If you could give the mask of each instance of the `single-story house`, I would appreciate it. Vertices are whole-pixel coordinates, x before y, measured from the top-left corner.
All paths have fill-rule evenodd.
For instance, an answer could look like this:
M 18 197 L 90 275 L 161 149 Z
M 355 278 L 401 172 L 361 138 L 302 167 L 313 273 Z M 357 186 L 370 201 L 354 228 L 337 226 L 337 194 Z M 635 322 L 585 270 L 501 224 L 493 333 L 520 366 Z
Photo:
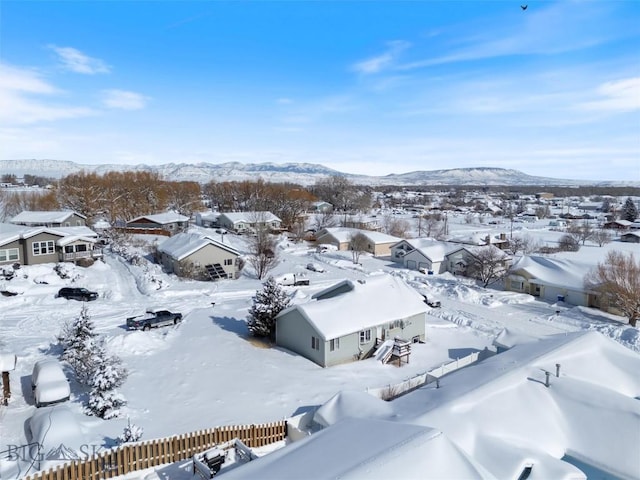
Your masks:
M 181 276 L 190 276 L 198 278 L 209 278 L 213 280 L 238 278 L 240 273 L 240 252 L 229 245 L 218 241 L 208 236 L 197 233 L 178 233 L 162 243 L 158 248 L 161 263 L 168 272 Z
M 86 226 L 54 228 L 42 227 L 27 227 L 22 225 L 6 224 L 0 224 L 0 265 L 10 265 L 17 263 L 28 265 L 69 261 L 73 262 L 81 259 L 90 258 L 94 259 L 102 256 L 102 250 L 97 244 L 97 234 Z
M 252 212 L 231 212 L 221 213 L 218 218 L 218 226 L 239 234 L 255 232 L 258 228 L 267 228 L 271 230 L 277 231 L 281 230 L 282 224 L 282 220 L 272 213 L 267 211 L 257 211 Z
M 430 238 L 404 239 L 391 247 L 391 259 L 396 262 L 402 263 L 405 268 L 430 272 L 437 274 L 447 272 L 447 267 L 446 256 L 451 253 L 462 249 L 462 245 L 442 241 L 438 241 Z
M 604 224 L 603 228 L 607 229 L 622 230 L 626 230 L 630 228 L 633 222 L 631 222 L 627 220 L 616 220 L 614 221 L 608 222 Z
M 480 246 L 466 245 L 463 247 L 452 251 L 447 254 L 445 264 L 448 271 L 456 275 L 473 276 L 469 268 L 475 261 L 483 255 L 488 254 L 483 258 L 494 260 L 500 263 L 500 267 L 505 270 L 509 268 L 512 260 L 510 256 L 502 250 L 493 245 L 484 245 Z
M 525 255 L 512 266 L 505 280 L 505 290 L 527 293 L 553 303 L 560 301 L 579 306 L 598 307 L 598 301 L 595 294 L 586 290 L 584 284 L 584 277 L 594 265 L 566 259 L 529 255 Z
M 474 234 L 453 237 L 449 238 L 448 241 L 461 244 L 475 246 L 489 245 L 490 244 L 502 249 L 506 249 L 508 246 L 508 241 L 506 237 L 506 233 L 500 233 L 499 236 L 493 236 L 489 234 L 484 235 L 479 233 L 472 233 Z
M 389 275 L 378 275 L 359 281 L 345 280 L 315 294 L 309 302 L 292 306 L 279 313 L 276 319 L 276 344 L 300 354 L 321 366 L 326 367 L 365 358 L 370 355 L 381 342 L 397 338 L 414 342 L 422 342 L 425 338 L 425 316 L 428 309 L 422 296 L 400 278 Z
M 20 225 L 35 227 L 35 226 L 52 227 L 67 227 L 86 226 L 86 216 L 80 214 L 72 211 L 24 211 L 10 219 L 10 223 Z
M 358 233 L 362 233 L 367 239 L 367 245 L 365 251 L 376 256 L 383 256 L 390 255 L 391 251 L 391 246 L 399 242 L 401 239 L 384 233 L 358 229 L 341 227 L 329 227 L 319 230 L 316 234 L 316 244 L 330 244 L 334 245 L 340 250 L 344 251 L 349 250 L 350 242 L 352 236 Z
M 173 212 L 166 212 L 164 213 L 140 216 L 129 221 L 125 224 L 127 229 L 159 229 L 167 231 L 171 235 L 186 230 L 189 224 L 189 217 Z
M 333 210 L 333 206 L 331 203 L 323 201 L 315 201 L 317 202 L 312 202 L 310 205 L 310 209 L 312 213 L 323 213 L 330 212 Z
M 633 243 L 640 243 L 640 231 L 631 231 L 633 232 L 626 233 L 621 235 L 620 239 L 622 242 Z
M 195 216 L 195 222 L 197 226 L 208 227 L 218 227 L 218 219 L 221 213 L 218 212 L 209 211 L 205 212 L 197 212 Z

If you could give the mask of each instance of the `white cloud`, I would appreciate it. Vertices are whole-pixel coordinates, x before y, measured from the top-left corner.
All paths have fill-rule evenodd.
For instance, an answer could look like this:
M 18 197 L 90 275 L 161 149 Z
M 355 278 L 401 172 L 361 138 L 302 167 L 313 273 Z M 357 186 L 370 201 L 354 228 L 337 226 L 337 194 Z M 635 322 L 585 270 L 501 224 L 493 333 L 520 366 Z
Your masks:
M 114 89 L 102 90 L 102 102 L 107 108 L 129 110 L 137 110 L 145 108 L 149 99 L 150 98 L 135 92 Z
M 277 103 L 281 105 L 285 105 L 292 104 L 293 102 L 293 100 L 289 98 L 283 97 L 284 98 L 279 98 L 277 99 Z
M 615 81 L 610 81 L 602 84 L 597 88 L 596 93 L 600 98 L 596 100 L 582 103 L 578 107 L 585 110 L 607 112 L 624 112 L 640 110 L 640 77 L 633 77 Z
M 65 69 L 77 73 L 91 75 L 101 73 L 108 73 L 111 71 L 111 67 L 102 60 L 90 57 L 75 48 L 69 47 L 58 47 L 54 45 L 50 45 L 49 48 L 57 54 L 59 60 Z
M 49 83 L 42 79 L 38 73 L 32 70 L 0 64 L 0 123 L 4 125 L 19 125 L 89 116 L 97 113 L 94 109 L 84 107 L 54 104 L 36 96 L 59 94 L 59 90 Z
M 388 49 L 380 55 L 358 62 L 352 66 L 352 70 L 362 74 L 371 74 L 378 73 L 393 66 L 400 53 L 411 46 L 409 42 L 397 40 L 388 43 Z

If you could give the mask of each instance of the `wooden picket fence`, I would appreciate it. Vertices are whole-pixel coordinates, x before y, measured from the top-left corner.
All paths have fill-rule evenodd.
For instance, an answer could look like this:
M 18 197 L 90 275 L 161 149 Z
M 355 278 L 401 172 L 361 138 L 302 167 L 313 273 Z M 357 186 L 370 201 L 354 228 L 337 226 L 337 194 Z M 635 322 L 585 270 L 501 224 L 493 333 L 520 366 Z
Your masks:
M 285 439 L 287 430 L 286 421 L 254 425 L 218 427 L 160 439 L 128 444 L 97 454 L 85 460 L 76 461 L 28 476 L 25 480 L 95 480 L 112 478 L 139 470 L 185 460 L 218 444 L 237 438 L 251 448 L 264 446 Z

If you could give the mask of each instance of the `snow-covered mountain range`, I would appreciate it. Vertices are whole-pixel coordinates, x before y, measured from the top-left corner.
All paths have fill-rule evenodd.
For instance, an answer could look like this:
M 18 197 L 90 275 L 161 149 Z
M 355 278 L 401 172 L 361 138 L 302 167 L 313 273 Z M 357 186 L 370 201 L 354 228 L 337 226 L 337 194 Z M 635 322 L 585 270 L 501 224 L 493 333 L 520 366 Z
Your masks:
M 158 165 L 139 164 L 135 165 L 111 164 L 92 165 L 60 160 L 38 159 L 21 159 L 17 160 L 0 160 L 0 174 L 14 174 L 20 177 L 26 174 L 55 178 L 60 178 L 83 170 L 103 174 L 109 171 L 153 171 L 168 179 L 183 181 L 194 181 L 205 183 L 212 180 L 223 181 L 236 181 L 261 179 L 271 182 L 290 182 L 306 185 L 314 184 L 318 179 L 331 175 L 344 176 L 354 183 L 374 186 L 391 185 L 417 186 L 422 185 L 498 185 L 515 186 L 519 185 L 564 186 L 592 185 L 609 186 L 637 186 L 638 182 L 592 181 L 533 176 L 511 169 L 483 167 L 420 171 L 382 176 L 355 175 L 337 171 L 318 164 L 302 163 L 248 163 L 230 162 L 221 164 L 203 163 L 190 164 L 184 163 L 173 163 Z

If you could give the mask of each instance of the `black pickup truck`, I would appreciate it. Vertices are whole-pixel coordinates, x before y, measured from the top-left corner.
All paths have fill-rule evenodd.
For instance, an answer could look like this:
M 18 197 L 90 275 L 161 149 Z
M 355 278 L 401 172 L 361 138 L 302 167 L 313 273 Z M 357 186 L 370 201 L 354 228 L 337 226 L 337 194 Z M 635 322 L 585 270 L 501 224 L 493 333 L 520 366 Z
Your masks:
M 127 318 L 126 323 L 128 329 L 133 330 L 148 330 L 151 328 L 178 324 L 182 319 L 182 313 L 174 313 L 167 310 L 157 309 L 148 309 L 146 314 Z

